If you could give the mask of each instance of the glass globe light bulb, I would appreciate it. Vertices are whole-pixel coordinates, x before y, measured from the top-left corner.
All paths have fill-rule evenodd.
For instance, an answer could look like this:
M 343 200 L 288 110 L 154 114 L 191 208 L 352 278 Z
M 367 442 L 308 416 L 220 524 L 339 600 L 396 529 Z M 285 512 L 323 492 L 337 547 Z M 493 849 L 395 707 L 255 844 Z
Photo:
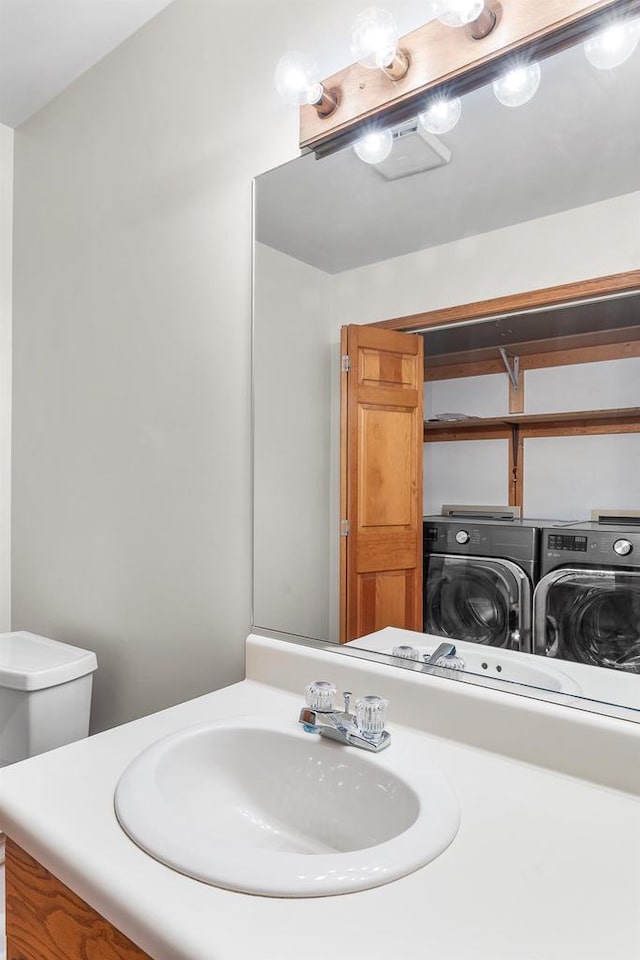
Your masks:
M 393 145 L 393 135 L 391 130 L 380 130 L 370 132 L 358 140 L 354 145 L 354 150 L 361 161 L 370 164 L 376 164 L 381 162 L 389 156 Z
M 585 41 L 584 47 L 585 54 L 590 64 L 599 69 L 612 69 L 624 63 L 634 52 L 640 39 L 640 20 L 615 23 L 603 31 Z
M 525 66 L 515 67 L 493 82 L 493 90 L 498 101 L 505 106 L 514 107 L 524 105 L 532 99 L 539 87 L 541 76 L 541 70 L 538 62 Z
M 370 69 L 382 68 L 390 65 L 393 61 L 396 54 L 399 32 L 392 14 L 385 10 L 371 7 L 363 11 L 356 19 L 352 27 L 350 38 L 350 48 L 352 56 L 363 66 Z
M 299 51 L 286 53 L 279 59 L 275 72 L 275 84 L 279 95 L 286 103 L 296 106 L 318 103 L 322 99 L 323 88 L 319 78 L 319 68 L 314 58 L 309 54 Z
M 428 133 L 439 135 L 445 134 L 454 128 L 460 119 L 462 107 L 460 98 L 439 98 L 431 101 L 427 106 L 426 110 L 418 115 L 419 122 Z
M 478 19 L 484 8 L 485 4 L 484 0 L 437 0 L 434 12 L 439 21 L 445 25 L 451 27 L 459 27 L 464 26 Z

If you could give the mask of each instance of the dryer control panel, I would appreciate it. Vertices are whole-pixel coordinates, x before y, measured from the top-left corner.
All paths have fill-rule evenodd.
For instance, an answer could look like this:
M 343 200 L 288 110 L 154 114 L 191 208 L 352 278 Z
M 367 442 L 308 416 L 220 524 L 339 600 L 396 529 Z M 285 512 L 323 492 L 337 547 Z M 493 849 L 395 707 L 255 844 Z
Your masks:
M 583 535 L 548 533 L 547 546 L 550 551 L 575 552 L 587 552 L 588 537 Z

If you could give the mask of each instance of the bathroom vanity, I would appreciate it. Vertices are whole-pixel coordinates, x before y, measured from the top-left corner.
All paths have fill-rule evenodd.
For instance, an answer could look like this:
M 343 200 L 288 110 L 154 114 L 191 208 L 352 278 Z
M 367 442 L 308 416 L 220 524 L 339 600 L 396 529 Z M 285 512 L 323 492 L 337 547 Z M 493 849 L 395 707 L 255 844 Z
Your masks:
M 320 960 L 330 953 L 351 958 L 421 960 L 427 955 L 443 960 L 604 960 L 632 960 L 640 949 L 636 907 L 640 890 L 640 774 L 637 763 L 640 726 L 509 693 L 400 669 L 316 647 L 253 635 L 248 639 L 246 681 L 8 768 L 0 781 L 0 825 L 8 833 L 7 906 L 9 960 L 74 960 L 97 955 L 103 960 L 250 960 Z M 295 898 L 250 895 L 199 882 L 155 860 L 132 842 L 117 822 L 113 793 L 127 765 L 151 744 L 181 729 L 204 723 L 275 725 L 313 750 L 318 740 L 297 723 L 307 682 L 323 677 L 358 695 L 375 692 L 389 699 L 391 745 L 381 754 L 410 780 L 412 769 L 437 769 L 450 786 L 460 809 L 460 826 L 451 843 L 433 861 L 395 881 L 347 895 Z M 359 750 L 329 742 L 338 766 Z M 326 804 L 327 816 L 341 812 L 338 795 L 333 810 Z M 265 777 L 272 756 L 264 752 Z

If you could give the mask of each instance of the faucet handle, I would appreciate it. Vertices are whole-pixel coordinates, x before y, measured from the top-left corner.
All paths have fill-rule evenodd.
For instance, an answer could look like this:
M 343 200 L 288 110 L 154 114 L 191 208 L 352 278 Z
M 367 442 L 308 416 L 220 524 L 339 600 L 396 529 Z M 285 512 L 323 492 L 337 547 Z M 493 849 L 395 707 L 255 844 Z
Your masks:
M 418 649 L 408 645 L 400 645 L 393 648 L 392 652 L 392 656 L 412 661 L 418 661 L 422 659 L 422 655 Z
M 337 691 L 336 685 L 329 681 L 322 680 L 310 683 L 306 688 L 306 702 L 309 707 L 318 712 L 328 713 L 334 710 L 334 702 Z
M 356 722 L 362 737 L 374 743 L 380 742 L 385 731 L 389 701 L 376 695 L 368 695 L 356 700 Z

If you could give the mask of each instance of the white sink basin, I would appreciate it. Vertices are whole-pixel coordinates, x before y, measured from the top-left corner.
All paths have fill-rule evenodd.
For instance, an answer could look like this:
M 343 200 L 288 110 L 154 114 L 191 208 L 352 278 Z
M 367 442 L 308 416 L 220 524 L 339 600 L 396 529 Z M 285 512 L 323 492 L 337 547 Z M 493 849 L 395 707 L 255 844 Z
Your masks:
M 578 684 L 568 675 L 543 661 L 539 664 L 531 662 L 533 658 L 514 651 L 502 651 L 484 646 L 477 646 L 472 650 L 468 644 L 458 646 L 458 655 L 464 661 L 465 667 L 463 672 L 451 670 L 447 667 L 442 667 L 442 675 L 456 675 L 473 674 L 510 682 L 523 684 L 555 692 L 580 695 L 582 691 Z M 429 656 L 435 651 L 436 646 L 415 646 L 422 654 Z M 389 648 L 388 653 L 393 653 Z
M 252 717 L 184 729 L 159 741 L 140 754 L 123 773 L 115 793 L 116 814 L 123 828 L 141 848 L 168 866 L 197 879 L 232 890 L 271 896 L 300 897 L 340 894 L 378 886 L 412 872 L 438 856 L 454 838 L 460 822 L 458 802 L 440 772 L 418 761 L 407 772 L 394 770 L 393 743 L 384 755 L 372 755 L 304 732 L 294 721 L 290 728 L 266 725 Z
M 515 662 L 502 656 L 498 653 L 490 653 L 483 655 L 462 655 L 467 665 L 467 669 L 477 674 L 489 675 L 496 678 L 556 692 L 580 694 L 581 690 L 576 682 L 563 672 L 551 667 L 524 662 Z

